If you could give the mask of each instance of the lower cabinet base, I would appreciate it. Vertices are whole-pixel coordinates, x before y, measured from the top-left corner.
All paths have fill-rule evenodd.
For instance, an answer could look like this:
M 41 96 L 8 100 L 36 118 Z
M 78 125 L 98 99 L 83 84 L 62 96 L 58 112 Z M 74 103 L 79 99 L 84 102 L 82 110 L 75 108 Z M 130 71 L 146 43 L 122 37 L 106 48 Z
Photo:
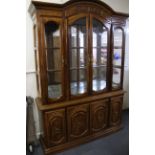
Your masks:
M 66 149 L 79 145 L 85 143 L 90 142 L 90 141 L 103 136 L 106 136 L 121 129 L 122 127 L 122 125 L 120 125 L 118 126 L 112 127 L 107 129 L 102 132 L 96 133 L 90 136 L 88 136 L 81 138 L 77 140 L 72 141 L 56 146 L 51 147 L 47 147 L 44 142 L 43 138 L 41 138 L 41 144 L 42 144 L 45 155 L 51 155 L 57 152 L 60 152 L 65 150 Z
M 118 96 L 114 96 L 114 92 L 106 94 L 110 96 L 103 97 L 97 100 L 93 100 L 91 99 L 84 102 L 83 100 L 74 100 L 75 103 L 69 102 L 69 105 L 63 104 L 62 105 L 58 104 L 55 108 L 51 109 L 43 110 L 42 115 L 43 122 L 44 136 L 41 141 L 45 155 L 53 154 L 57 152 L 64 151 L 64 150 L 90 141 L 100 137 L 105 136 L 121 129 L 122 112 L 123 94 L 118 92 Z

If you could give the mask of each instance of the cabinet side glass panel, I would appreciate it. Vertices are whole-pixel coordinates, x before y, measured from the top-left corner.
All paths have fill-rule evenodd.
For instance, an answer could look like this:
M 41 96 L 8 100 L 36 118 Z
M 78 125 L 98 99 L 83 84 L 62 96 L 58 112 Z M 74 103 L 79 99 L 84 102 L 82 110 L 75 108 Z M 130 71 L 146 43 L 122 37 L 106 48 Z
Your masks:
M 122 29 L 118 28 L 114 29 L 114 46 L 121 47 L 122 47 L 123 35 Z
M 35 24 L 33 27 L 33 31 L 34 43 L 34 47 L 35 61 L 36 75 L 36 77 L 37 87 L 38 94 L 41 98 L 41 90 L 40 75 L 39 60 L 38 45 L 38 38 L 37 31 L 37 27 Z
M 86 55 L 87 51 L 86 46 L 86 18 L 81 18 L 73 23 L 70 27 L 70 32 L 69 49 L 70 69 L 69 67 L 70 73 L 70 94 L 74 96 L 83 94 L 87 92 L 87 59 Z
M 112 82 L 113 80 L 112 87 L 115 89 L 120 87 L 121 79 L 121 70 L 122 69 L 118 68 L 113 67 L 113 75 Z
M 113 68 L 112 83 L 112 87 L 113 89 L 117 89 L 121 87 L 121 82 L 122 66 L 122 56 L 123 40 L 123 30 L 120 28 L 114 28 L 113 35 Z
M 45 50 L 46 54 L 47 68 L 48 86 L 48 97 L 52 99 L 56 99 L 61 97 L 62 95 L 62 69 L 61 52 L 61 40 L 60 29 L 60 25 L 52 21 L 45 23 L 45 44 L 46 42 Z

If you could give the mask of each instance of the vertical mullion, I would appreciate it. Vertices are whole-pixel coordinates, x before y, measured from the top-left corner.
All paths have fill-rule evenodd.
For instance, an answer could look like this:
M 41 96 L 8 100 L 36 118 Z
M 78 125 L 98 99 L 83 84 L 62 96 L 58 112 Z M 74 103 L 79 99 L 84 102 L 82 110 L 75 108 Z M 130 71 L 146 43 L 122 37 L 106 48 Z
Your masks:
M 125 39 L 126 35 L 125 37 L 124 27 L 122 27 L 122 49 L 121 54 L 122 56 L 121 60 L 122 58 L 121 63 L 121 89 L 123 89 L 123 85 L 124 71 L 124 67 L 125 55 L 125 51 L 124 53 L 125 49 Z
M 93 76 L 93 68 L 92 61 L 89 61 L 93 59 L 93 54 L 92 53 L 93 49 L 92 51 L 93 45 L 93 38 L 92 40 L 93 36 L 92 38 L 93 33 L 92 26 L 92 17 L 90 14 L 89 16 L 87 28 L 89 31 L 88 36 L 87 34 L 88 38 L 87 41 L 88 39 L 88 48 L 87 46 L 88 52 L 88 58 L 87 62 L 88 60 L 89 75 L 90 79 L 89 77 L 89 88 L 88 86 L 89 90 L 89 94 L 93 93 L 92 92 L 92 88 Z
M 101 48 L 100 47 L 100 43 L 99 44 L 100 40 L 98 30 L 97 28 L 97 46 L 98 48 L 99 47 L 98 49 L 97 47 L 97 66 L 98 66 L 97 69 L 97 81 L 99 77 L 99 73 L 100 67 L 99 68 L 100 65 L 99 61 L 100 59 L 100 55 L 101 51 L 100 53 Z
M 39 57 L 39 61 L 40 75 L 41 91 L 42 101 L 44 105 L 48 100 L 48 85 L 47 70 L 47 61 L 46 52 L 44 50 L 46 46 L 46 42 L 47 36 L 45 30 L 46 26 L 45 28 L 45 22 L 42 20 L 37 16 L 37 20 L 39 21 L 38 24 L 38 47 L 39 53 L 38 51 Z
M 106 81 L 107 89 L 110 90 L 111 77 L 110 73 L 111 74 L 110 72 L 111 68 L 110 70 L 111 66 L 110 68 L 111 64 L 110 65 L 111 61 L 111 55 L 110 57 L 111 53 L 111 46 L 109 45 L 113 45 L 111 43 L 111 25 L 109 29 L 108 27 L 107 34 L 107 50 L 106 48 L 107 52 L 107 61 L 106 66 L 107 64 L 106 69 L 106 79 L 107 77 Z
M 54 59 L 55 54 L 53 49 L 52 48 L 51 50 L 51 55 L 52 53 L 51 59 L 54 70 L 55 70 L 56 64 L 55 66 L 54 61 L 55 57 Z M 54 38 L 53 37 L 53 32 L 51 35 L 52 39 L 51 37 L 51 47 L 53 48 L 53 42 Z M 52 81 L 56 80 L 55 79 L 55 75 L 52 76 Z
M 113 88 L 112 84 L 113 82 L 113 54 L 114 42 L 114 38 L 113 40 L 114 35 L 113 24 L 111 24 L 110 33 L 110 46 L 111 44 L 110 48 L 109 59 L 110 73 L 109 76 L 110 74 L 109 85 L 109 90 L 111 91 Z
M 101 64 L 101 58 L 100 60 L 101 56 L 101 36 L 99 35 L 99 31 L 97 34 L 97 46 L 99 47 L 98 50 L 99 48 L 98 57 L 98 62 L 99 62 L 98 66 L 102 65 Z
M 79 48 L 77 48 L 77 88 L 79 91 Z M 79 25 L 77 25 L 77 47 L 79 47 Z
M 84 47 L 85 47 L 84 53 L 86 66 L 85 69 L 86 67 L 85 71 L 86 75 L 89 75 L 90 73 L 88 61 L 89 59 L 89 48 L 90 50 L 89 45 L 89 39 L 88 41 L 89 36 L 88 38 L 89 32 L 89 16 L 87 16 L 86 19 L 86 28 L 85 26 L 86 32 L 84 40 L 85 38 L 84 42 L 85 41 Z M 89 85 L 90 81 L 90 76 L 87 76 L 86 79 L 86 84 L 85 84 L 87 93 L 88 95 L 90 88 L 90 83 Z M 85 46 L 86 44 L 86 48 Z
M 67 26 L 68 26 L 68 22 L 67 21 L 66 28 L 66 32 L 67 30 L 69 33 L 69 39 L 68 37 L 69 41 L 68 43 L 67 41 L 67 45 L 66 50 L 67 52 L 69 46 L 69 56 L 68 53 L 66 52 L 66 53 L 68 56 L 67 55 L 68 61 L 67 65 L 68 64 L 69 64 L 68 67 L 68 74 L 67 74 L 69 78 L 68 83 L 69 92 L 68 93 L 68 99 L 69 99 L 71 94 L 73 93 L 71 91 L 72 77 L 71 62 L 70 58 L 71 59 L 72 59 L 71 54 L 72 56 L 72 47 L 71 49 L 72 45 L 72 37 L 71 32 L 72 34 L 71 30 L 72 32 L 71 27 L 70 25 L 69 30 L 70 31 L 68 31 Z
M 64 84 L 65 78 L 64 74 L 65 72 L 65 61 L 64 63 L 65 57 L 65 47 L 64 43 L 63 39 L 64 41 L 64 37 L 65 25 L 64 20 L 62 20 L 59 28 L 60 30 L 60 40 L 59 38 L 60 42 L 60 46 L 56 45 L 56 47 L 60 47 L 57 49 L 59 56 L 60 60 L 57 67 L 58 67 L 58 71 L 59 69 L 60 71 L 58 75 L 60 76 L 60 80 L 61 80 L 60 82 L 61 96 L 65 98 L 66 98 L 66 94 L 64 88 L 65 82 Z M 64 29 L 61 28 L 64 27 Z

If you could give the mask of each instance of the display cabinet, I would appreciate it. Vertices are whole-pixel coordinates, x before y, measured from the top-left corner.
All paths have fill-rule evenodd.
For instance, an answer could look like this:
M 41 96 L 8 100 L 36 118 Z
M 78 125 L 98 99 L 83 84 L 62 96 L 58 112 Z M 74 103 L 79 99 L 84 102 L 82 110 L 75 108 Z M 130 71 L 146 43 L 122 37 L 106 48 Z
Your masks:
M 98 0 L 71 0 L 64 4 L 56 4 L 33 1 L 29 9 L 33 21 L 34 37 L 34 48 L 36 64 L 36 73 L 38 96 L 36 100 L 38 107 L 42 114 L 43 135 L 41 136 L 41 140 L 45 154 L 49 154 L 69 148 L 82 143 L 87 142 L 101 136 L 103 136 L 121 129 L 121 114 L 124 90 L 123 92 L 123 81 L 125 45 L 125 25 L 128 15 L 114 12 L 109 6 Z

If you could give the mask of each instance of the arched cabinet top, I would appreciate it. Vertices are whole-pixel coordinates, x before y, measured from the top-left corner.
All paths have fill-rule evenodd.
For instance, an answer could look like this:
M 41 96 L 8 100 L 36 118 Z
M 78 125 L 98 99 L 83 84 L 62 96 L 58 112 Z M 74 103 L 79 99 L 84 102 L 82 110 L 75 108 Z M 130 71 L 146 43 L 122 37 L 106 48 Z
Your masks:
M 76 14 L 83 13 L 89 13 L 97 15 L 103 17 L 108 18 L 115 22 L 117 20 L 118 20 L 120 17 L 122 22 L 122 18 L 126 18 L 125 19 L 130 15 L 127 14 L 115 12 L 113 9 L 106 4 L 100 0 L 69 0 L 69 1 L 63 4 L 59 4 L 43 2 L 33 1 L 32 2 L 29 8 L 29 11 L 32 17 L 35 14 L 36 10 L 40 10 L 40 14 L 42 10 L 47 11 L 47 12 L 50 11 L 54 10 L 53 15 L 53 16 L 57 16 L 65 18 L 76 15 Z M 114 20 L 112 20 L 111 17 L 114 17 Z M 39 11 L 36 12 L 39 13 Z

